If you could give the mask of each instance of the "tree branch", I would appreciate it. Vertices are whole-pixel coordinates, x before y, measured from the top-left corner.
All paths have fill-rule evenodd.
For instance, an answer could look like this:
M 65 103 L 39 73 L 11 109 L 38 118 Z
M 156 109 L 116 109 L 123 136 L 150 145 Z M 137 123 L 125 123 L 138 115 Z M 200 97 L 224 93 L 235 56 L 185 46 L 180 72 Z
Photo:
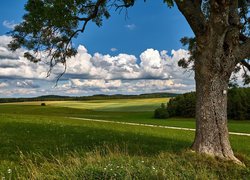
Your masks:
M 241 64 L 244 66 L 250 71 L 250 64 L 248 63 L 244 60 L 243 61 L 242 59 Z
M 188 22 L 192 29 L 196 37 L 202 36 L 206 30 L 206 19 L 204 15 L 201 10 L 201 2 L 198 0 L 175 0 L 176 4 L 177 4 L 178 8 L 184 16 Z
M 238 28 L 239 28 L 240 22 L 240 18 L 238 12 L 238 0 L 232 0 L 231 2 L 230 0 L 230 4 L 229 19 L 229 24 Z
M 239 35 L 239 40 L 243 42 L 247 42 L 245 41 L 249 38 L 248 37 L 241 33 Z
M 228 23 L 225 23 L 229 25 L 225 38 L 224 43 L 224 50 L 227 55 L 228 55 L 232 52 L 235 52 L 236 47 L 238 47 L 240 43 L 239 38 L 240 40 L 240 18 L 238 12 L 238 0 L 231 0 L 229 6 Z
M 209 25 L 210 26 L 214 29 L 216 29 L 216 33 L 213 33 L 219 36 L 217 37 L 224 36 L 227 31 L 228 31 L 229 25 L 230 9 L 230 5 L 234 4 L 236 3 L 230 3 L 235 0 L 210 0 L 209 3 L 210 8 Z
M 244 43 L 243 43 L 239 46 L 239 50 L 238 57 L 239 61 L 246 59 L 250 59 L 250 38 L 247 38 Z
M 195 5 L 195 6 L 200 7 L 201 7 L 202 3 L 202 0 L 193 0 L 193 1 Z
M 87 17 L 85 18 L 75 17 L 80 21 L 84 21 L 82 28 L 78 29 L 72 33 L 72 34 L 69 38 L 65 46 L 64 54 L 62 56 L 64 67 L 65 67 L 63 72 L 57 77 L 56 81 L 56 85 L 61 77 L 65 74 L 66 70 L 66 54 L 70 44 L 71 44 L 72 39 L 80 32 L 82 32 L 83 33 L 89 21 L 92 20 L 97 17 L 99 9 L 99 8 L 102 4 L 106 2 L 106 0 L 98 0 L 95 5 L 91 5 L 91 7 L 95 7 L 94 8 L 93 12 Z M 52 55 L 51 62 L 52 62 L 54 57 Z M 53 65 L 49 67 L 51 68 L 50 71 L 51 71 L 53 67 Z

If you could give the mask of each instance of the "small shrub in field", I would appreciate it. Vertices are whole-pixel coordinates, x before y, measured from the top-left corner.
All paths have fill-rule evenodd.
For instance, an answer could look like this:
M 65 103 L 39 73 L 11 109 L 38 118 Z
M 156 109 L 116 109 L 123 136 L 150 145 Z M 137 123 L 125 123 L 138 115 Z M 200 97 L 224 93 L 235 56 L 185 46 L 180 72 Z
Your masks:
M 162 103 L 160 108 L 157 108 L 154 113 L 154 117 L 158 119 L 164 119 L 169 118 L 169 114 L 167 109 L 166 108 L 164 103 Z
M 46 104 L 45 103 L 41 103 L 41 106 L 46 106 Z

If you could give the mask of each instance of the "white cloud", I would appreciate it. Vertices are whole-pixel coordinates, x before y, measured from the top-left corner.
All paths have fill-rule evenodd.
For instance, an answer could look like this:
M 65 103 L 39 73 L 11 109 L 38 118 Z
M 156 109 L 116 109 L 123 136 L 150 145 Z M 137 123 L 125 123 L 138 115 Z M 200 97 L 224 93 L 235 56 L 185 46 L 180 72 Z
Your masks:
M 84 91 L 84 94 L 97 94 L 101 93 L 110 94 L 136 94 L 156 92 L 169 92 L 182 93 L 187 91 L 194 90 L 194 84 L 186 84 L 176 83 L 172 80 L 135 80 L 131 81 L 125 80 L 88 80 L 72 79 L 67 83 L 63 84 L 56 88 L 61 91 L 74 93 L 74 95 L 81 95 Z
M 23 81 L 17 81 L 16 84 L 17 87 L 28 88 L 39 88 L 40 86 L 39 85 L 34 83 L 34 81 L 30 80 L 25 80 Z
M 9 86 L 10 85 L 5 82 L 0 82 L 0 88 L 4 88 Z
M 134 24 L 129 24 L 125 25 L 126 28 L 130 30 L 134 30 L 136 27 L 136 25 Z
M 113 80 L 107 81 L 100 79 L 102 80 L 84 80 L 82 81 L 78 79 L 74 79 L 70 80 L 73 87 L 94 88 L 117 88 L 121 86 L 121 80 Z
M 19 49 L 15 52 L 10 52 L 8 48 L 8 45 L 11 40 L 11 37 L 9 36 L 4 35 L 0 36 L 0 60 L 3 59 L 17 59 L 19 56 L 21 51 L 22 53 L 23 49 Z
M 93 57 L 91 58 L 91 62 L 93 66 L 92 70 L 90 73 L 90 75 L 97 78 L 108 79 L 135 79 L 139 78 L 141 74 L 140 69 L 137 63 L 137 59 L 134 55 L 122 54 L 116 55 L 118 56 L 103 55 L 99 53 L 95 53 Z
M 63 78 L 63 82 L 59 83 L 62 84 L 55 89 L 49 88 L 47 84 L 50 82 L 50 88 L 59 73 L 63 72 L 63 65 L 58 65 L 54 68 L 50 77 L 46 78 L 48 69 L 49 69 L 46 59 L 35 64 L 30 62 L 23 57 L 24 49 L 21 49 L 13 53 L 8 50 L 7 45 L 10 42 L 11 38 L 7 36 L 0 36 L 0 78 L 15 82 L 9 87 L 3 87 L 6 88 L 12 88 L 11 92 L 14 94 L 21 92 L 26 93 L 25 89 L 33 92 L 39 94 L 43 94 L 47 93 L 51 94 L 55 94 L 59 93 L 64 94 L 77 94 L 82 95 L 82 93 L 86 94 L 105 93 L 134 93 L 138 94 L 139 93 L 163 91 L 183 92 L 193 90 L 194 86 L 193 73 L 185 73 L 185 70 L 179 67 L 177 63 L 180 58 L 188 57 L 188 51 L 182 49 L 176 50 L 172 50 L 170 55 L 168 55 L 167 51 L 160 51 L 153 49 L 146 49 L 137 59 L 134 55 L 126 54 L 119 54 L 115 56 L 112 56 L 108 54 L 104 55 L 100 53 L 96 53 L 92 55 L 88 53 L 87 49 L 81 45 L 78 48 L 78 54 L 75 56 L 67 60 L 67 71 Z M 21 91 L 13 91 L 14 86 Z M 41 81 L 44 83 L 37 85 L 37 81 Z M 46 86 L 47 89 L 42 89 L 42 86 Z
M 139 61 L 134 55 L 124 54 L 118 54 L 117 56 L 105 55 L 96 52 L 92 57 L 84 46 L 80 45 L 78 48 L 78 54 L 75 56 L 67 60 L 67 71 L 63 78 L 68 79 L 107 79 L 105 80 L 114 79 L 185 79 L 189 79 L 182 68 L 178 67 L 177 63 L 180 58 L 188 57 L 188 51 L 181 49 L 176 51 L 172 49 L 171 56 L 167 55 L 166 51 L 159 52 L 158 50 L 148 49 L 141 53 Z M 46 64 L 46 60 L 35 64 L 30 62 L 23 57 L 24 50 L 22 49 L 18 51 L 15 55 L 6 48 L 6 44 L 8 44 L 11 39 L 7 36 L 0 36 L 0 40 L 4 43 L 0 43 L 0 57 L 5 57 L 0 60 L 0 77 L 13 77 L 18 78 L 41 79 L 46 79 L 48 68 L 48 64 Z M 64 67 L 61 65 L 57 65 L 53 70 L 50 80 L 56 77 L 56 75 L 62 72 Z
M 4 20 L 6 21 L 3 21 L 2 25 L 7 28 L 10 29 L 15 29 L 13 28 L 17 25 L 14 21 L 10 21 Z
M 13 89 L 4 90 L 0 89 L 0 97 L 13 97 L 18 96 L 18 97 L 22 96 L 20 97 L 27 96 L 35 96 L 37 95 L 37 91 L 29 89 L 21 88 L 11 88 Z
M 147 49 L 147 50 L 143 52 L 140 56 L 141 62 L 140 66 L 142 67 L 143 71 L 143 77 L 148 78 L 168 78 L 168 76 L 167 72 L 164 72 L 163 60 L 160 55 L 159 51 L 152 49 Z
M 110 50 L 113 52 L 117 51 L 117 48 L 111 48 Z

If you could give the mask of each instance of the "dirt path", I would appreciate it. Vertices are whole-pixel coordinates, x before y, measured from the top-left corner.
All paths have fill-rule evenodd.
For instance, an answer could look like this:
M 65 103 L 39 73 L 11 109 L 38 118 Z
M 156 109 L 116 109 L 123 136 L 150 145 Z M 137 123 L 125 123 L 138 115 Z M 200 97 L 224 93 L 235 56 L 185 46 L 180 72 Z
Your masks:
M 98 122 L 108 123 L 119 124 L 120 124 L 136 126 L 151 127 L 163 128 L 170 129 L 180 130 L 191 131 L 195 131 L 195 129 L 189 128 L 173 127 L 169 126 L 153 125 L 148 124 L 134 123 L 127 122 L 111 121 L 106 120 L 92 119 L 85 118 L 73 117 L 66 117 L 72 119 L 87 121 Z M 250 134 L 246 133 L 229 132 L 229 134 L 234 135 L 245 136 L 249 136 L 250 138 Z

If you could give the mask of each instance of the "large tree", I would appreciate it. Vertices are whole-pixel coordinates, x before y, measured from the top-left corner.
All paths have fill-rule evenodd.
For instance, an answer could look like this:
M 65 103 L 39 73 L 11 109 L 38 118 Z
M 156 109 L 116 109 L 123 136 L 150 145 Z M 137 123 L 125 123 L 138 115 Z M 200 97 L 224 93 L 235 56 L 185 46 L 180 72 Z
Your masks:
M 250 81 L 246 71 L 250 69 L 249 59 L 250 57 L 250 36 L 249 31 L 250 27 L 249 8 L 250 5 L 249 0 L 163 0 L 170 7 L 176 5 L 186 19 L 194 33 L 195 37 L 191 38 L 183 38 L 182 42 L 189 45 L 190 57 L 188 60 L 181 60 L 179 64 L 186 67 L 188 63 L 194 62 L 194 66 L 197 96 L 196 109 L 196 134 L 192 149 L 197 152 L 219 157 L 237 162 L 240 162 L 234 155 L 230 145 L 227 124 L 227 92 L 229 80 L 232 73 L 240 65 L 244 66 L 246 83 Z M 98 26 L 102 26 L 102 20 L 110 16 L 109 10 L 113 8 L 119 11 L 133 6 L 136 0 L 28 0 L 25 9 L 27 12 L 23 17 L 23 22 L 15 27 L 12 33 L 13 39 L 9 46 L 13 51 L 21 47 L 25 47 L 28 51 L 23 55 L 32 62 L 40 62 L 40 52 L 46 52 L 50 61 L 51 68 L 58 63 L 66 63 L 68 58 L 78 53 L 72 44 L 72 39 L 77 37 L 79 33 L 84 32 L 86 26 L 90 21 L 94 22 Z

